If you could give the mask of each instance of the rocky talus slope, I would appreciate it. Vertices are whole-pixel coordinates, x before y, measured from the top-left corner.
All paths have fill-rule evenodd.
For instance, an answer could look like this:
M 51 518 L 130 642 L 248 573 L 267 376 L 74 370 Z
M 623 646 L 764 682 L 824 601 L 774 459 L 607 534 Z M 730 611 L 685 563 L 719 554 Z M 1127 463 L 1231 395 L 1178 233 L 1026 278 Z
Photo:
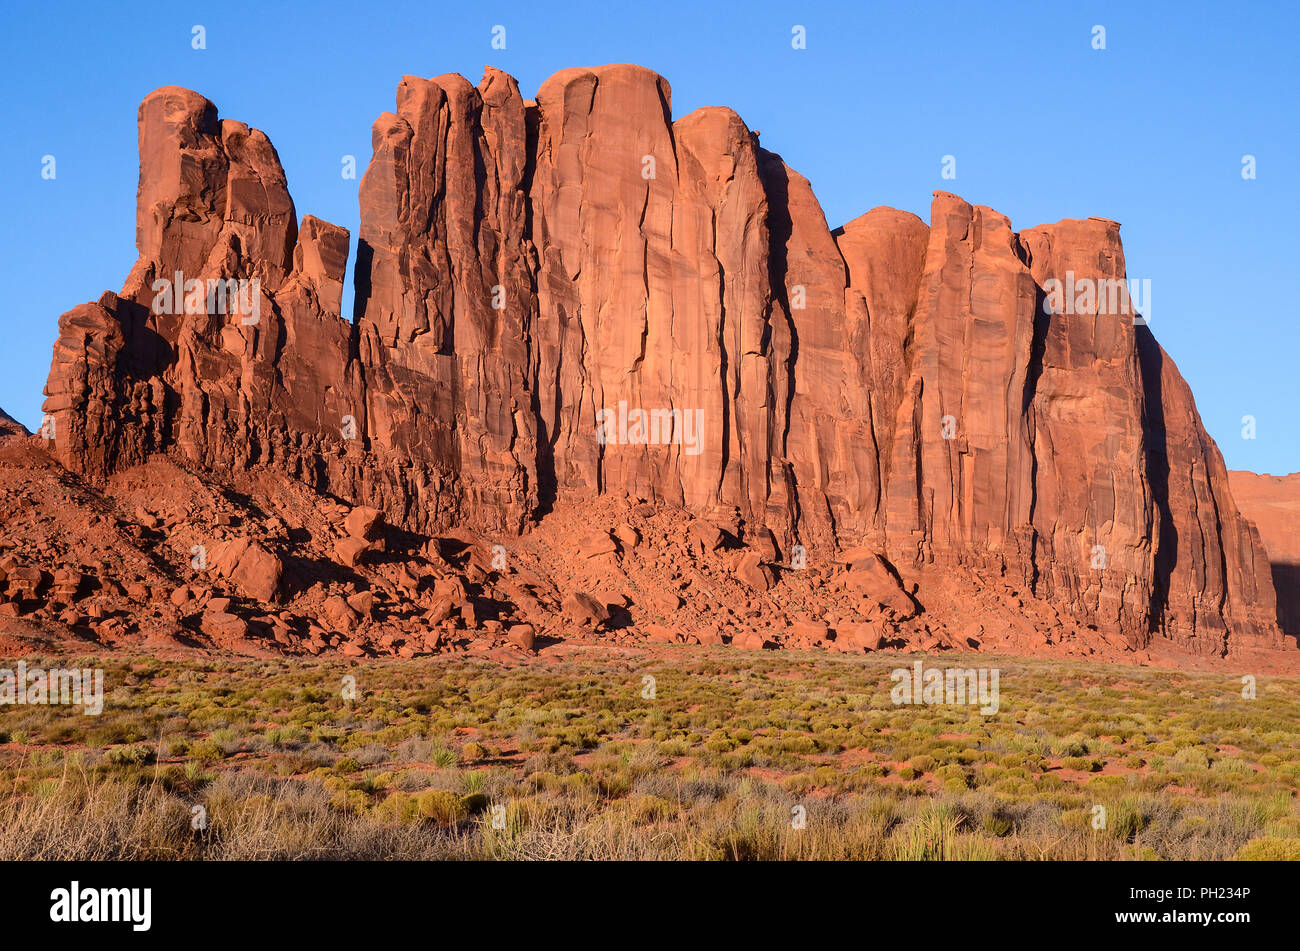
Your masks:
M 340 313 L 350 245 L 346 230 L 296 210 L 271 141 L 185 88 L 159 88 L 139 106 L 138 259 L 123 287 L 60 317 L 41 436 L 7 436 L 3 456 L 29 473 L 0 500 L 47 492 L 23 511 L 58 521 L 74 511 L 42 512 L 51 497 L 96 509 L 101 540 L 28 552 L 10 520 L 6 569 L 41 576 L 7 595 L 0 614 L 59 623 L 78 636 L 151 637 L 261 649 L 405 654 L 579 636 L 770 646 L 975 648 L 1197 659 L 1296 646 L 1278 629 L 1273 570 L 1256 529 L 1236 508 L 1223 462 L 1177 369 L 1121 294 L 1061 301 L 1055 282 L 1118 288 L 1127 277 L 1117 222 L 1088 217 L 1015 232 L 1005 215 L 937 191 L 929 220 L 881 207 L 831 231 L 809 184 L 725 107 L 673 119 L 668 81 L 641 66 L 564 69 L 525 101 L 514 79 L 490 67 L 477 88 L 458 75 L 401 79 L 394 109 L 373 124 L 373 158 L 361 184 L 353 315 Z M 51 599 L 58 571 L 78 573 L 74 596 Z M 157 616 L 132 616 L 133 600 Z

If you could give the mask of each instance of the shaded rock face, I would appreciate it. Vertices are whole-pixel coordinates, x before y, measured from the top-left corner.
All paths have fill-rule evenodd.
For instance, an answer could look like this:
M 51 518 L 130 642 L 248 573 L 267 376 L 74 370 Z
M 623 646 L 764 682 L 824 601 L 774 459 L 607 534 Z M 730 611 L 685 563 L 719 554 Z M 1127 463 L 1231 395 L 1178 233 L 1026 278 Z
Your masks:
M 1200 654 L 1223 654 L 1235 643 L 1279 647 L 1272 579 L 1256 531 L 1236 511 L 1221 460 L 1174 365 L 1132 315 L 1085 302 L 1048 313 L 1054 280 L 1122 282 L 1127 276 L 1116 222 L 1072 219 L 1016 233 L 1004 215 L 936 192 L 929 226 L 911 214 L 880 207 L 831 232 L 808 181 L 765 149 L 733 111 L 710 107 L 673 121 L 669 83 L 641 66 L 562 70 L 526 102 L 513 78 L 490 68 L 477 88 L 458 75 L 401 80 L 395 109 L 373 125 L 374 156 L 361 184 L 355 315 L 339 315 L 349 235 L 309 215 L 299 226 L 276 153 L 263 133 L 225 119 L 201 95 L 167 86 L 140 105 L 139 259 L 122 290 L 63 315 L 47 390 L 60 461 L 96 479 L 162 452 L 212 472 L 268 466 L 354 504 L 371 505 L 402 530 L 432 533 L 456 524 L 505 535 L 526 531 L 556 505 L 616 494 L 691 511 L 772 557 L 830 563 L 838 550 L 867 545 L 908 570 L 955 567 L 1005 578 L 1137 648 L 1159 635 Z M 242 281 L 249 290 L 233 313 L 159 302 L 159 283 Z
M 1230 493 L 1227 472 L 1220 452 L 1203 427 L 1190 390 L 1173 363 L 1146 328 L 1140 328 L 1138 340 L 1147 405 L 1146 461 L 1156 506 L 1153 614 L 1166 631 L 1196 632 L 1192 647 L 1214 646 L 1233 637 L 1278 647 L 1282 640 L 1276 621 L 1276 598 L 1267 556 L 1255 526 L 1240 514 Z
M 2 409 L 0 409 L 0 438 L 11 436 L 27 436 L 29 434 L 25 427 L 11 417 Z
M 1256 526 L 1266 551 L 1277 596 L 1277 613 L 1279 625 L 1288 635 L 1300 635 L 1300 472 L 1284 476 L 1274 476 L 1234 470 L 1227 474 L 1232 493 L 1242 512 Z

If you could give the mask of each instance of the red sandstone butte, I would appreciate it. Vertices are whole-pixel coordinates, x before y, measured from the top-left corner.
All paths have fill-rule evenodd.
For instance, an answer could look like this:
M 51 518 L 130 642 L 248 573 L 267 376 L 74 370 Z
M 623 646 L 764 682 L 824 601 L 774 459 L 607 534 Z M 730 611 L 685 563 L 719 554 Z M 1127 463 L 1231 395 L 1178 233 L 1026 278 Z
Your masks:
M 271 491 L 276 479 L 380 513 L 393 531 L 420 536 L 419 557 L 398 572 L 393 551 L 342 557 L 345 581 L 418 606 L 435 631 L 421 642 L 442 649 L 459 629 L 565 637 L 577 603 L 589 628 L 639 631 L 716 643 L 963 646 L 1058 649 L 1077 635 L 1122 653 L 1163 647 L 1215 658 L 1238 648 L 1294 648 L 1278 628 L 1274 585 L 1296 570 L 1293 520 L 1252 491 L 1260 532 L 1239 513 L 1223 463 L 1173 362 L 1133 313 L 1046 312 L 1052 279 L 1125 280 L 1119 224 L 1100 218 L 1070 219 L 1017 232 L 998 211 L 936 191 L 929 220 L 879 207 L 832 231 L 808 181 L 765 148 L 731 109 L 708 107 L 674 119 L 668 81 L 639 65 L 563 69 L 525 101 L 514 79 L 490 67 L 477 87 L 458 75 L 404 78 L 372 129 L 373 157 L 361 183 L 354 315 L 340 314 L 349 234 L 310 215 L 299 220 L 272 142 L 189 90 L 165 86 L 139 106 L 138 259 L 122 289 L 63 314 L 46 391 L 56 460 L 98 487 L 161 456 L 208 479 Z M 177 276 L 255 284 L 257 321 L 203 307 L 156 308 L 156 286 Z M 597 413 L 618 408 L 697 412 L 698 439 L 598 440 Z M 338 623 L 295 622 L 289 609 L 271 626 L 280 643 L 337 646 Z M 847 577 L 841 553 L 865 547 L 881 559 L 868 589 Z M 491 563 L 493 542 L 536 553 L 536 576 Z M 254 550 L 294 567 L 293 537 L 271 528 Z M 593 529 L 635 541 L 579 554 Z M 421 649 L 415 641 L 351 647 L 361 653 Z M 687 525 L 707 525 L 718 543 L 699 547 Z M 318 565 L 349 539 L 324 535 Z M 453 584 L 446 565 L 467 551 L 466 560 Z M 266 596 L 297 598 L 267 582 Z
M 1286 634 L 1300 634 L 1300 473 L 1278 476 L 1233 470 L 1228 473 L 1231 490 L 1243 514 L 1255 524 L 1267 552 L 1274 584 L 1277 590 L 1278 620 Z

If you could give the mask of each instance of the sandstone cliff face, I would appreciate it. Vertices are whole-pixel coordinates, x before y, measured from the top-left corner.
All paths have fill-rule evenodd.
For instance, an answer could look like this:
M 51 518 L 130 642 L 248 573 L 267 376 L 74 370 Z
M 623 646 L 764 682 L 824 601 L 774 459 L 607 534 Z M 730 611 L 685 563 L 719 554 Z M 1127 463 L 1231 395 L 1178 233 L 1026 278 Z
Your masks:
M 554 505 L 624 495 L 708 517 L 771 560 L 789 561 L 796 544 L 816 563 L 865 544 L 907 570 L 954 569 L 1007 579 L 1083 621 L 1141 648 L 1158 635 L 1201 654 L 1224 654 L 1234 643 L 1279 646 L 1271 580 L 1257 535 L 1234 507 L 1222 461 L 1173 365 L 1132 315 L 1077 308 L 1047 314 L 1052 280 L 1124 281 L 1119 225 L 1099 219 L 1069 220 L 1016 233 L 998 212 L 936 192 L 929 223 L 879 207 L 832 233 L 808 182 L 764 148 L 733 111 L 710 107 L 673 121 L 669 83 L 643 67 L 622 65 L 560 71 L 526 102 L 513 79 L 491 68 L 477 88 L 458 76 L 402 79 L 395 109 L 373 125 L 374 156 L 362 182 L 354 319 L 339 314 L 348 234 L 309 215 L 299 226 L 276 153 L 263 133 L 225 119 L 201 95 L 168 86 L 140 106 L 139 259 L 121 292 L 63 315 L 47 392 L 59 460 L 97 479 L 161 452 L 215 472 L 266 466 L 352 502 L 377 506 L 396 526 L 427 533 L 458 524 L 507 535 L 527 530 Z M 158 304 L 156 284 L 179 273 L 201 282 L 235 280 L 255 288 L 235 314 Z
M 1018 243 L 1007 219 L 988 208 L 972 206 L 953 195 L 937 193 L 932 207 L 931 226 L 908 350 L 909 365 L 892 445 L 887 524 L 890 548 L 896 558 L 917 561 L 976 561 L 1000 569 L 1004 561 L 1028 565 L 1032 506 L 1032 450 L 1026 409 L 1036 313 L 1035 285 L 1018 254 Z
M 1155 580 L 1153 608 L 1163 629 L 1196 648 L 1217 650 L 1226 638 L 1241 637 L 1246 643 L 1282 644 L 1276 621 L 1276 598 L 1266 554 L 1254 525 L 1239 514 L 1229 490 L 1227 472 L 1219 450 L 1204 430 L 1189 387 L 1146 328 L 1139 332 L 1139 348 L 1148 405 L 1147 466 L 1152 478 L 1157 511 Z
M 1277 594 L 1278 621 L 1284 632 L 1293 635 L 1300 634 L 1300 472 L 1285 476 L 1274 476 L 1234 470 L 1227 473 L 1230 487 L 1243 515 L 1257 527 L 1270 564 L 1272 578 Z
M 1030 229 L 1020 234 L 1022 251 L 1039 294 L 1027 411 L 1033 449 L 1034 586 L 1048 597 L 1080 603 L 1105 627 L 1135 632 L 1137 643 L 1160 620 L 1152 605 L 1155 549 L 1151 542 L 1155 513 L 1152 490 L 1146 469 L 1145 423 L 1147 412 L 1133 319 L 1095 313 L 1098 308 L 1052 308 L 1040 289 L 1050 281 L 1072 273 L 1078 281 L 1123 281 L 1126 277 L 1118 223 L 1094 217 Z
M 428 80 L 405 76 L 398 88 L 397 114 L 385 113 L 373 126 L 374 157 L 361 185 L 362 214 L 356 310 L 365 387 L 364 434 L 397 492 L 383 492 L 376 500 L 405 521 L 424 528 L 468 512 L 497 527 L 519 532 L 537 507 L 536 418 L 532 404 L 529 324 L 534 305 L 530 246 L 525 243 L 525 109 L 514 79 L 491 69 L 477 90 L 458 75 Z

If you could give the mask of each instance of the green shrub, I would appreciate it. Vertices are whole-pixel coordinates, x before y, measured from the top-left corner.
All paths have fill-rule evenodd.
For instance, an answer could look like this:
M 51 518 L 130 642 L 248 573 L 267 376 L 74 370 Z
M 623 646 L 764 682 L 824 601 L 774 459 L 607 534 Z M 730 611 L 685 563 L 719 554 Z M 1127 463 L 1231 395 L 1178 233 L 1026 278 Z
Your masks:
M 360 815 L 365 813 L 369 804 L 369 800 L 365 793 L 359 790 L 341 790 L 334 793 L 330 800 L 330 806 L 339 812 L 352 815 Z
M 910 819 L 899 827 L 893 836 L 895 859 L 907 861 L 946 861 L 954 858 L 953 845 L 963 820 L 962 816 L 946 803 L 933 803 L 926 806 Z
M 738 743 L 724 732 L 719 731 L 710 736 L 705 744 L 705 748 L 711 752 L 720 753 L 725 753 L 730 752 L 737 747 Z
M 1061 765 L 1065 768 L 1085 772 L 1097 772 L 1101 770 L 1102 764 L 1100 760 L 1082 756 L 1066 758 Z
M 1007 816 L 995 813 L 985 815 L 983 822 L 984 830 L 993 836 L 1002 837 L 1009 835 L 1014 829 L 1014 822 Z
M 628 807 L 631 812 L 633 822 L 639 826 L 669 819 L 673 812 L 673 808 L 671 803 L 661 797 L 652 795 L 641 795 L 628 800 Z
M 188 753 L 189 757 L 202 763 L 216 762 L 225 758 L 226 754 L 223 746 L 214 740 L 206 739 L 191 744 Z
M 1197 747 L 1185 747 L 1177 751 L 1173 758 L 1176 763 L 1195 769 L 1208 769 L 1210 765 L 1209 758 L 1205 751 Z
M 1234 859 L 1246 861 L 1300 861 L 1300 839 L 1286 839 L 1266 836 L 1253 839 L 1243 845 L 1234 855 Z
M 421 821 L 422 817 L 418 803 L 415 797 L 403 792 L 396 792 L 383 800 L 373 809 L 373 813 L 379 820 L 403 825 L 410 825 Z
M 1248 761 L 1235 757 L 1224 757 L 1214 761 L 1211 768 L 1215 772 L 1220 773 L 1244 775 L 1253 775 L 1255 771 Z
M 476 792 L 466 795 L 460 800 L 460 804 L 466 815 L 476 815 L 486 810 L 490 803 L 489 797 L 485 794 Z
M 418 798 L 418 810 L 426 818 L 443 825 L 454 825 L 464 820 L 468 814 L 463 799 L 450 790 L 438 789 L 430 789 L 420 794 Z
M 110 748 L 105 755 L 107 762 L 114 765 L 130 765 L 141 766 L 154 762 L 156 754 L 152 748 L 144 744 L 132 744 Z
M 1057 815 L 1056 821 L 1064 828 L 1076 831 L 1091 831 L 1092 814 L 1089 809 L 1080 808 L 1065 810 Z
M 1123 803 L 1108 810 L 1107 821 L 1107 828 L 1115 837 L 1128 842 L 1134 838 L 1148 826 L 1150 820 L 1143 810 L 1129 803 Z
M 970 787 L 970 778 L 966 770 L 955 763 L 937 768 L 934 773 L 935 777 L 940 780 L 945 790 L 960 792 Z

